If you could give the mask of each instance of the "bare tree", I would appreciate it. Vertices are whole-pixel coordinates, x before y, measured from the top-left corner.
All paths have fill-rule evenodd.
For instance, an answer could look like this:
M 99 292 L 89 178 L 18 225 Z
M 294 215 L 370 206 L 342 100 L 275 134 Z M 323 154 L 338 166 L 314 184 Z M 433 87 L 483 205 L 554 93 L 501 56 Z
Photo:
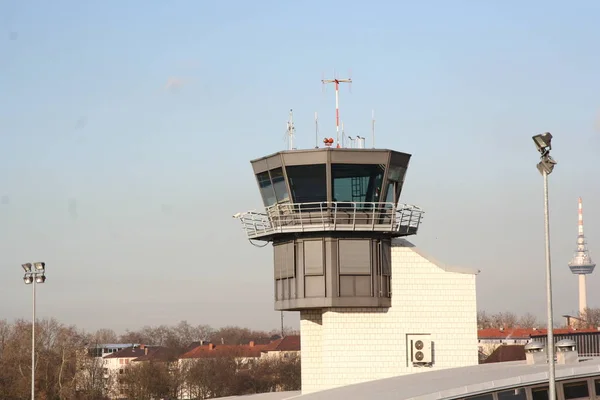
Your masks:
M 186 371 L 186 386 L 189 392 L 190 397 L 202 399 L 217 397 L 224 397 L 233 394 L 231 383 L 235 381 L 236 377 L 237 369 L 236 363 L 234 357 L 225 356 L 214 358 L 202 358 L 188 361 Z
M 272 335 L 268 332 L 262 331 L 254 331 L 249 329 L 236 326 L 226 326 L 215 331 L 211 336 L 210 340 L 214 343 L 219 343 L 237 345 L 246 344 L 253 340 L 256 344 L 262 343 L 270 343 Z
M 537 318 L 532 314 L 531 313 L 527 313 L 518 318 L 518 326 L 522 328 L 526 328 L 529 329 L 534 328 L 539 326 L 539 322 Z
M 586 308 L 582 314 L 580 320 L 576 320 L 574 326 L 578 329 L 592 328 L 596 328 L 600 326 L 600 308 Z
M 517 326 L 518 317 L 514 313 L 510 312 L 500 312 L 490 316 L 491 322 L 491 327 L 496 328 L 512 328 Z
M 174 388 L 172 379 L 166 363 L 160 362 L 147 361 L 145 362 L 140 362 L 125 368 L 120 384 L 123 389 L 122 393 L 129 399 L 149 400 L 159 398 L 165 399 L 168 398 L 176 398 L 176 394 L 177 388 Z
M 524 328 L 531 328 L 538 327 L 540 324 L 539 320 L 531 313 L 526 313 L 519 317 L 514 312 L 500 312 L 492 314 L 489 314 L 482 310 L 477 311 L 477 323 L 478 329 L 483 329 L 494 328 L 498 329 L 503 328 L 515 328 L 519 327 Z
M 92 342 L 100 344 L 106 344 L 115 343 L 118 341 L 118 337 L 116 333 L 111 329 L 102 328 L 96 331 L 91 337 Z
M 492 322 L 490 316 L 488 316 L 486 312 L 481 310 L 477 312 L 477 323 L 478 329 L 484 329 L 491 328 L 492 326 Z

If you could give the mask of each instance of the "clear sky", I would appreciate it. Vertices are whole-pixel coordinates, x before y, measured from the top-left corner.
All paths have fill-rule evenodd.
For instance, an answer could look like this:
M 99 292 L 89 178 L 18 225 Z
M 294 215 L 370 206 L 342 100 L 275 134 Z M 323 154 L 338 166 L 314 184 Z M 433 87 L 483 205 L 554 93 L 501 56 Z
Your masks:
M 2 1 L 0 10 L 0 318 L 30 318 L 31 290 L 22 283 L 21 262 L 44 260 L 48 267 L 48 282 L 38 289 L 38 314 L 89 329 L 105 327 L 118 331 L 183 320 L 217 326 L 232 324 L 268 329 L 278 327 L 279 314 L 273 310 L 272 249 L 251 247 L 232 214 L 261 205 L 249 160 L 285 148 L 284 133 L 290 107 L 294 109 L 298 147 L 314 147 L 314 111 L 318 111 L 322 135 L 335 135 L 334 91 L 321 92 L 321 78 L 352 74 L 353 88 L 341 90 L 341 116 L 348 134 L 369 136 L 371 109 L 376 109 L 376 145 L 413 154 L 401 201 L 422 206 L 427 213 L 420 232 L 412 240 L 426 252 L 445 263 L 478 268 L 479 309 L 545 315 L 544 247 L 542 179 L 535 167 L 539 157 L 530 136 L 546 131 L 554 133 L 553 155 L 559 163 L 550 178 L 553 271 L 556 316 L 577 310 L 577 280 L 566 267 L 576 246 L 578 195 L 584 198 L 586 230 L 593 259 L 600 261 L 600 194 L 598 154 L 600 147 L 600 54 L 598 50 L 600 3 L 596 1 L 288 1 Z M 588 281 L 588 305 L 600 307 L 600 269 Z M 288 313 L 289 324 L 297 324 L 298 313 Z

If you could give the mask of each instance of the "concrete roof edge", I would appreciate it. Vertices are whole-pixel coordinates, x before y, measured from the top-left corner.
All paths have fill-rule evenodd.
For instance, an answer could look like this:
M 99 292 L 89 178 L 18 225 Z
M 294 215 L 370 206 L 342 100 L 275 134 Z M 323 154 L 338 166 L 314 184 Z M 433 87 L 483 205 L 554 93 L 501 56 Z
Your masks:
M 396 247 L 407 247 L 411 248 L 414 252 L 418 254 L 441 269 L 447 272 L 451 272 L 455 273 L 477 275 L 481 272 L 481 270 L 472 268 L 456 266 L 450 266 L 440 262 L 428 254 L 421 250 L 412 243 L 406 239 L 400 238 L 398 239 L 394 239 L 392 245 Z

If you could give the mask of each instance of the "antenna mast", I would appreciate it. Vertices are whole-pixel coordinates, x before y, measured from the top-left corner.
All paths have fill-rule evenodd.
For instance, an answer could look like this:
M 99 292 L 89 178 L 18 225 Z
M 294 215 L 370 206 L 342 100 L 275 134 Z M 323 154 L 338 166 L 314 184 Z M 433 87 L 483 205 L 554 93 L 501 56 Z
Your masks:
M 293 111 L 291 108 L 289 114 L 289 119 L 287 125 L 287 132 L 288 138 L 289 150 L 294 150 L 294 144 L 293 142 L 295 133 L 295 129 L 293 121 Z
M 372 110 L 372 144 L 372 148 L 375 148 L 375 121 L 374 110 Z
M 338 148 L 340 147 L 339 112 L 339 83 L 352 83 L 352 79 L 348 78 L 349 79 L 339 79 L 335 78 L 333 79 L 322 79 L 322 83 L 324 84 L 335 83 L 336 112 L 336 132 L 337 136 L 336 141 L 336 147 Z
M 319 113 L 315 112 L 315 148 L 318 148 L 318 136 L 319 132 L 318 121 L 318 114 Z
M 342 143 L 342 147 L 344 147 L 344 132 L 345 134 L 344 128 L 344 124 L 342 120 L 341 127 L 341 135 Z

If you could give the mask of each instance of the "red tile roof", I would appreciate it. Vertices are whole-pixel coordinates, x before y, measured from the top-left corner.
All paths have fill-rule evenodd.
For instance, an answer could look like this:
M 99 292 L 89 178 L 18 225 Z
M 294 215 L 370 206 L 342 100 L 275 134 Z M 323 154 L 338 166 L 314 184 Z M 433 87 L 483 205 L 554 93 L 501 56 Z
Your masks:
M 200 345 L 180 356 L 181 359 L 208 358 L 226 356 L 243 357 L 260 357 L 261 352 L 267 345 L 256 345 L 252 342 L 247 345 L 218 345 L 212 344 Z
M 151 346 L 139 345 L 141 346 L 128 347 L 116 352 L 106 356 L 103 358 L 136 358 L 145 355 L 150 352 L 157 347 Z
M 576 334 L 589 333 L 595 333 L 600 334 L 600 330 L 596 328 L 586 328 L 582 329 L 566 328 L 562 328 L 560 329 L 554 329 L 553 332 L 554 335 Z M 530 336 L 534 337 L 543 336 L 547 334 L 547 329 L 540 329 Z
M 159 346 L 161 347 L 154 347 L 148 348 L 148 353 L 134 359 L 133 362 L 153 361 L 166 362 L 170 362 L 175 361 L 178 359 L 176 350 L 165 347 Z
M 521 338 L 525 339 L 536 333 L 540 331 L 535 329 L 515 328 L 500 329 L 493 328 L 484 329 L 478 330 L 478 339 L 517 339 Z
M 503 345 L 494 350 L 490 356 L 485 359 L 482 363 L 486 364 L 491 363 L 513 361 L 524 360 L 526 359 L 524 345 Z
M 278 351 L 300 351 L 301 347 L 300 336 L 295 335 L 293 336 L 286 336 L 283 338 L 274 341 L 270 343 L 262 350 L 263 352 Z
M 507 328 L 505 329 L 490 328 L 478 330 L 478 339 L 526 339 L 532 337 L 544 336 L 548 333 L 546 329 L 532 328 Z M 568 328 L 564 328 L 560 329 L 554 329 L 553 332 L 556 335 L 565 334 L 588 333 L 596 332 L 600 334 L 599 330 L 595 328 L 578 329 Z

